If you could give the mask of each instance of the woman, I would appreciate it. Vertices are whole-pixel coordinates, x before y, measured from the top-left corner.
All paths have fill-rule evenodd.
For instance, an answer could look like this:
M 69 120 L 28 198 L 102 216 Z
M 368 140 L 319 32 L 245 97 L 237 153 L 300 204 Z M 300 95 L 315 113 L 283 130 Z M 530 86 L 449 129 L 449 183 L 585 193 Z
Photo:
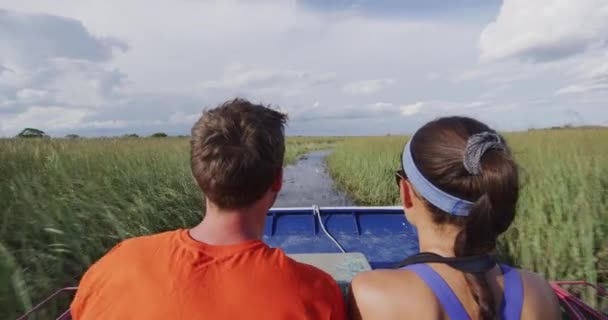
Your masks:
M 557 319 L 561 317 L 557 299 L 547 282 L 532 272 L 514 269 L 495 262 L 497 237 L 508 229 L 514 218 L 519 189 L 517 166 L 504 139 L 486 125 L 473 119 L 461 117 L 447 117 L 426 124 L 415 133 L 405 147 L 402 157 L 402 168 L 396 174 L 400 195 L 408 220 L 418 231 L 421 254 L 405 261 L 402 268 L 395 270 L 378 270 L 360 274 L 352 281 L 351 312 L 354 319 Z

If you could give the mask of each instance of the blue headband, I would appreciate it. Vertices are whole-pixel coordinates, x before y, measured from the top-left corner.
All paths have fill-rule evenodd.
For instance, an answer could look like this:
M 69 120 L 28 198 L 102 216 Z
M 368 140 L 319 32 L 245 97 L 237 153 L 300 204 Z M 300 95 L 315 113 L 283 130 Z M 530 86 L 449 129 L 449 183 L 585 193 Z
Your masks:
M 452 215 L 461 216 L 468 216 L 469 213 L 474 203 L 451 195 L 441 190 L 435 186 L 423 176 L 416 166 L 413 159 L 411 151 L 411 145 L 412 137 L 406 145 L 403 153 L 402 162 L 403 169 L 408 179 L 422 197 L 439 209 Z

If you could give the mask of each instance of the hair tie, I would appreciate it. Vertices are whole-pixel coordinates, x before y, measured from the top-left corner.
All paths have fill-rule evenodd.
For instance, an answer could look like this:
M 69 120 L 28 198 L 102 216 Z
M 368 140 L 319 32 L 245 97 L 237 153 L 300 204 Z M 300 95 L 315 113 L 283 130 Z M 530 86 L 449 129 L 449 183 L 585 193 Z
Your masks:
M 481 172 L 481 165 L 480 163 L 481 159 L 486 152 L 491 149 L 501 150 L 505 150 L 505 146 L 500 136 L 493 132 L 486 131 L 472 135 L 468 138 L 466 147 L 464 153 L 463 165 L 468 172 L 473 175 L 479 175 Z

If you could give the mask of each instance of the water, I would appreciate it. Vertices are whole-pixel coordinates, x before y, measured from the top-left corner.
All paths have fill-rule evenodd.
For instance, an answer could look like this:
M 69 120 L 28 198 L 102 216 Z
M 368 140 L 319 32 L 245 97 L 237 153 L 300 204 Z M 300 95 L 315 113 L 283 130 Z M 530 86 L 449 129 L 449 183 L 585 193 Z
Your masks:
M 354 204 L 347 194 L 336 189 L 333 181 L 327 171 L 325 163 L 325 157 L 332 153 L 331 149 L 322 151 L 316 151 L 303 156 L 296 164 L 287 166 L 284 170 L 283 187 L 277 198 L 274 207 L 307 207 L 315 204 L 321 206 L 349 206 Z

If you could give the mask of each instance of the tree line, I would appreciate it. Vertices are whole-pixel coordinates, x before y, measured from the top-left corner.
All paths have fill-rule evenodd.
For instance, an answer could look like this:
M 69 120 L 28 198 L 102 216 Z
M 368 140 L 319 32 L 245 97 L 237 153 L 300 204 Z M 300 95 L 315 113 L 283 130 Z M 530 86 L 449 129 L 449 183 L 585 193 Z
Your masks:
M 15 138 L 51 138 L 45 132 L 39 129 L 33 128 L 24 128 Z M 170 136 L 163 132 L 156 132 L 147 137 L 154 138 L 165 138 Z M 129 134 L 125 134 L 120 137 L 124 138 L 141 138 L 138 134 L 131 133 Z M 67 134 L 64 138 L 71 139 L 76 139 L 81 138 L 78 134 Z M 187 137 L 181 135 L 177 137 Z

